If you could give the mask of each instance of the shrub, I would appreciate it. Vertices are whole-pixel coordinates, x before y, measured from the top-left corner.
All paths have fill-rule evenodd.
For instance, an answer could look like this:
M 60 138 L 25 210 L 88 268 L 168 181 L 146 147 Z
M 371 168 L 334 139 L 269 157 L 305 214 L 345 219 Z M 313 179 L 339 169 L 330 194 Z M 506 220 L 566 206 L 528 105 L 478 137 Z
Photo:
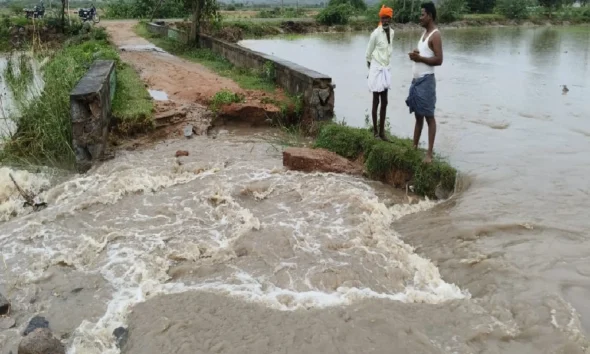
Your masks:
M 332 26 L 335 25 L 344 25 L 348 24 L 349 20 L 352 15 L 354 10 L 351 5 L 347 4 L 341 4 L 333 6 L 329 6 L 324 9 L 318 14 L 317 19 L 318 22 L 324 25 Z
M 394 21 L 400 23 L 417 22 L 419 18 L 421 11 L 420 6 L 422 1 L 416 0 L 381 0 L 381 1 L 372 6 L 367 12 L 366 15 L 369 19 L 374 18 L 377 23 L 379 21 L 378 14 L 380 10 L 383 5 L 393 8 L 394 12 Z
M 497 0 L 496 12 L 510 19 L 524 19 L 529 16 L 529 12 L 528 8 L 530 5 L 530 0 Z
M 496 0 L 467 0 L 467 4 L 468 10 L 471 13 L 487 14 L 491 13 L 496 5 Z
M 183 18 L 187 13 L 184 7 L 183 1 L 179 0 L 169 0 L 165 1 L 160 5 L 160 0 L 132 0 L 128 1 L 110 0 L 104 7 L 105 13 L 105 17 L 114 19 L 135 18 L 149 18 L 153 16 L 156 18 Z
M 423 164 L 424 152 L 413 148 L 411 140 L 389 136 L 390 142 L 385 142 L 374 138 L 370 131 L 366 129 L 348 127 L 336 124 L 329 124 L 321 127 L 315 143 L 315 147 L 329 150 L 349 159 L 355 159 L 363 155 L 365 163 L 365 169 L 369 177 L 380 180 L 385 179 L 386 175 L 394 170 L 408 171 L 412 178 L 416 193 L 430 197 L 436 197 L 435 192 L 439 185 L 446 191 L 452 191 L 454 188 L 457 171 L 447 163 L 436 158 L 431 164 Z
M 437 21 L 443 23 L 447 23 L 459 20 L 461 19 L 467 8 L 465 0 L 445 0 L 438 6 L 437 13 Z
M 357 11 L 366 11 L 367 9 L 367 5 L 365 1 L 363 0 L 330 0 L 328 4 L 328 6 L 334 6 L 342 4 L 347 4 L 349 5 Z

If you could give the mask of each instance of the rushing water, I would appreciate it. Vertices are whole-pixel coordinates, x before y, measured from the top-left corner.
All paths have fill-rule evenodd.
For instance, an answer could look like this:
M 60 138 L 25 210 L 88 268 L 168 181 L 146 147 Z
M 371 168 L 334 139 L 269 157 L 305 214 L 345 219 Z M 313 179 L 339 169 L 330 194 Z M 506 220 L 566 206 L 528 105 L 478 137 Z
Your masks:
M 18 327 L 0 332 L 0 354 L 15 352 L 20 332 L 34 313 L 46 316 L 52 329 L 68 346 L 69 353 L 118 353 L 112 331 L 120 325 L 129 327 L 129 341 L 122 352 L 143 354 L 188 353 L 589 353 L 590 310 L 586 302 L 590 295 L 588 175 L 590 171 L 588 110 L 589 34 L 572 29 L 509 29 L 444 32 L 446 60 L 438 75 L 440 129 L 436 148 L 470 177 L 460 181 L 458 194 L 446 202 L 407 203 L 406 196 L 378 183 L 343 175 L 288 172 L 282 169 L 280 148 L 270 142 L 268 133 L 233 134 L 164 142 L 151 149 L 118 152 L 118 157 L 80 176 L 56 183 L 49 174 L 0 168 L 0 291 L 12 299 Z M 370 104 L 363 56 L 367 34 L 248 42 L 243 45 L 279 55 L 331 75 L 337 83 L 337 111 L 349 124 L 364 125 L 364 110 Z M 394 77 L 398 86 L 390 93 L 392 132 L 409 136 L 413 122 L 403 105 L 410 69 L 404 53 L 412 49 L 419 33 L 397 34 Z M 23 206 L 8 174 L 49 205 L 36 214 Z M 191 154 L 178 160 L 173 156 L 179 148 Z M 570 92 L 562 96 L 560 84 L 568 85 Z M 302 47 L 314 55 L 302 55 Z
M 504 28 L 443 31 L 444 65 L 436 69 L 438 103 L 436 112 L 439 126 L 435 149 L 473 177 L 473 184 L 450 211 L 449 221 L 457 227 L 474 230 L 483 249 L 510 261 L 523 272 L 543 279 L 534 290 L 539 293 L 551 290 L 559 293 L 583 314 L 582 320 L 590 331 L 590 309 L 586 299 L 590 298 L 590 268 L 588 261 L 590 246 L 590 181 L 590 119 L 590 31 L 589 27 L 551 28 Z M 366 84 L 367 71 L 364 58 L 368 34 L 321 36 L 291 40 L 269 40 L 243 41 L 244 46 L 288 59 L 331 76 L 336 84 L 336 114 L 350 125 L 363 126 L 366 109 L 370 109 L 371 97 Z M 406 54 L 416 47 L 420 32 L 397 32 L 392 63 L 393 87 L 389 95 L 388 115 L 394 135 L 412 136 L 413 120 L 405 104 L 412 66 Z M 528 224 L 531 229 L 516 230 L 512 226 Z M 566 85 L 570 91 L 563 95 L 561 85 Z M 422 143 L 426 142 L 426 129 L 422 136 Z

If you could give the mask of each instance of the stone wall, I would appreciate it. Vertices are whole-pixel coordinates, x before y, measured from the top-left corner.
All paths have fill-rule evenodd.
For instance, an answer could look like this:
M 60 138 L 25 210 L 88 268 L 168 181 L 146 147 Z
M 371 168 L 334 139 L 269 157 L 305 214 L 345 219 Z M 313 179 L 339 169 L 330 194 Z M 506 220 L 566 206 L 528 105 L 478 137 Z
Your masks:
M 201 35 L 200 40 L 201 46 L 209 49 L 225 58 L 237 67 L 252 69 L 272 75 L 277 85 L 290 94 L 303 97 L 304 119 L 308 121 L 318 121 L 332 119 L 334 112 L 334 91 L 335 85 L 332 84 L 332 79 L 328 76 L 283 59 L 255 51 L 205 35 Z M 160 23 L 151 23 L 147 25 L 149 31 L 187 44 L 188 38 L 185 32 L 170 28 Z
M 89 170 L 95 162 L 103 157 L 108 141 L 108 132 L 111 116 L 111 108 L 116 88 L 116 81 L 115 62 L 111 60 L 96 60 L 84 76 L 77 84 L 70 94 L 72 133 L 72 143 L 76 158 L 76 166 L 79 172 L 83 173 Z

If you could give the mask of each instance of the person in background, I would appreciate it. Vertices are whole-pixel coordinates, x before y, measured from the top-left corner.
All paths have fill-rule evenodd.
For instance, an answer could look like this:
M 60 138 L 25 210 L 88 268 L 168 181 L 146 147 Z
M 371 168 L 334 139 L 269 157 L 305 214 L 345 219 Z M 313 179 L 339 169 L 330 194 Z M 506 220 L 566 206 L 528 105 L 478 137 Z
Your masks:
M 390 25 L 393 15 L 393 9 L 383 5 L 379 13 L 380 21 L 379 25 L 371 34 L 366 52 L 366 59 L 369 70 L 368 81 L 369 90 L 373 93 L 372 111 L 373 131 L 375 137 L 387 141 L 385 130 L 386 111 L 388 103 L 388 91 L 391 85 L 390 61 L 393 49 L 394 30 L 390 29 Z M 381 102 L 379 127 L 377 125 L 377 111 Z
M 435 24 L 436 18 L 436 10 L 435 5 L 431 2 L 426 2 L 421 5 L 420 25 L 426 29 L 418 43 L 418 48 L 409 54 L 409 58 L 413 61 L 413 77 L 406 102 L 410 112 L 415 114 L 414 146 L 417 150 L 425 118 L 427 122 L 429 134 L 428 143 L 428 150 L 424 162 L 431 163 L 433 156 L 433 148 L 436 132 L 435 110 L 436 100 L 436 82 L 434 72 L 434 67 L 442 65 L 443 61 L 442 39 L 439 31 Z

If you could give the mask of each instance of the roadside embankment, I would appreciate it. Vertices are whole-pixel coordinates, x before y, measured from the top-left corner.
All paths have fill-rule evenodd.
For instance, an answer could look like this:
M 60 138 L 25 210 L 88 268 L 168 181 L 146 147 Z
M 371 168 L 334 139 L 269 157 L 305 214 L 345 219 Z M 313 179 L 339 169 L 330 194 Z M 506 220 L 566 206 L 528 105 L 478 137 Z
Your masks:
M 221 57 L 221 61 L 228 63 L 236 70 L 250 72 L 279 87 L 291 96 L 301 100 L 299 120 L 308 128 L 312 127 L 315 122 L 329 120 L 333 117 L 334 107 L 334 86 L 330 77 L 283 59 L 251 50 L 210 36 L 201 35 L 199 42 L 201 48 L 196 50 L 203 57 Z M 164 39 L 168 42 L 172 41 L 178 44 L 168 46 L 174 49 L 185 47 L 189 41 L 187 32 L 161 23 L 140 24 L 139 31 L 146 30 L 153 35 Z
M 57 50 L 37 53 L 47 61 L 41 70 L 44 83 L 44 89 L 40 96 L 30 101 L 17 100 L 18 113 L 10 119 L 15 120 L 17 127 L 16 132 L 9 138 L 0 154 L 0 160 L 4 162 L 46 164 L 69 168 L 74 167 L 74 153 L 72 147 L 72 128 L 70 110 L 70 92 L 96 59 L 116 60 L 116 79 L 117 93 L 114 98 L 112 110 L 117 132 L 124 134 L 153 128 L 152 110 L 154 104 L 134 69 L 121 61 L 116 50 L 108 43 L 106 33 L 102 30 L 95 29 L 88 34 L 72 38 Z M 27 74 L 27 65 L 19 65 L 18 71 L 9 75 L 11 79 L 8 86 L 19 97 L 18 93 L 29 85 L 32 75 Z
M 436 156 L 432 163 L 424 163 L 424 152 L 413 148 L 411 140 L 399 138 L 394 136 L 389 136 L 390 143 L 375 138 L 368 129 L 348 127 L 336 124 L 329 124 L 321 127 L 314 146 L 334 152 L 363 166 L 366 175 L 370 178 L 384 182 L 398 188 L 413 186 L 413 192 L 422 196 L 444 199 L 450 196 L 454 190 L 457 170 Z

